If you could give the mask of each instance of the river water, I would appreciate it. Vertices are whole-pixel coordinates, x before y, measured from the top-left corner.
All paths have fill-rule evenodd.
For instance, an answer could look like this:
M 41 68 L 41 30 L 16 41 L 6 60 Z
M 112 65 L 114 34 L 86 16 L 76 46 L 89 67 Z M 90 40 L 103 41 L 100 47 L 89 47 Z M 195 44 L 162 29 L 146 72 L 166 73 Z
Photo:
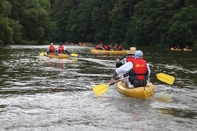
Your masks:
M 144 53 L 144 57 L 150 66 L 152 71 L 156 73 L 165 73 L 175 77 L 175 81 L 173 85 L 169 85 L 158 80 L 154 74 L 151 75 L 151 80 L 155 88 L 155 92 L 153 97 L 145 100 L 143 99 L 131 98 L 124 96 L 117 92 L 114 85 L 110 86 L 107 92 L 100 96 L 96 96 L 92 90 L 93 86 L 103 83 L 108 84 L 111 77 L 115 69 L 115 65 L 116 55 L 105 55 L 91 54 L 90 49 L 94 47 L 71 45 L 66 46 L 69 52 L 79 54 L 79 56 L 68 59 L 50 59 L 44 56 L 39 56 L 40 52 L 45 51 L 48 46 L 19 46 L 0 47 L 0 71 L 1 75 L 0 80 L 0 130 L 3 131 L 99 131 L 187 131 L 192 131 L 197 130 L 197 57 L 196 51 L 189 52 L 183 51 L 170 51 L 170 49 L 140 48 Z

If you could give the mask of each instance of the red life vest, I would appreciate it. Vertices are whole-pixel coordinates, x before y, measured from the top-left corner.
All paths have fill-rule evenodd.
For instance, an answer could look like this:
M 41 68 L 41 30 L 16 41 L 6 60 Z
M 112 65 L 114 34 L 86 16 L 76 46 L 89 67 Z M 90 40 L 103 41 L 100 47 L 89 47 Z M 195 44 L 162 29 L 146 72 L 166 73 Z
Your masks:
M 49 48 L 50 52 L 50 53 L 54 53 L 55 51 L 55 47 L 52 45 L 51 44 Z
M 119 48 L 118 49 L 119 51 L 123 49 L 121 45 L 117 47 Z
M 59 54 L 63 54 L 64 52 L 64 47 L 63 46 L 59 46 Z
M 109 50 L 109 49 L 108 45 L 105 45 L 104 48 L 105 50 Z
M 97 44 L 95 48 L 96 49 L 97 49 L 98 51 L 99 47 Z
M 143 59 L 135 59 L 131 62 L 133 62 L 133 69 L 132 69 L 137 77 L 139 81 L 140 80 L 144 80 L 146 75 L 148 71 L 147 70 L 146 61 Z
M 131 62 L 136 58 L 134 56 L 130 56 L 127 58 L 127 62 Z

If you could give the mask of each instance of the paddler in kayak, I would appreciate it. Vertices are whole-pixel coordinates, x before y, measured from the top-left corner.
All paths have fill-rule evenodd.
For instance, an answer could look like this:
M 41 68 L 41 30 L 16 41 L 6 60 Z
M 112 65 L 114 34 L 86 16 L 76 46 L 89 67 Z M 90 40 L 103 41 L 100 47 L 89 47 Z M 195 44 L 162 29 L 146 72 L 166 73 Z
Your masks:
M 137 50 L 134 55 L 135 57 L 135 58 L 132 62 L 128 62 L 123 65 L 115 70 L 115 71 L 110 81 L 110 84 L 117 82 L 115 81 L 116 77 L 123 78 L 123 79 L 125 78 L 123 81 L 128 88 L 131 88 L 143 86 L 149 86 L 150 84 L 149 78 L 151 73 L 150 67 L 149 66 L 143 58 L 143 52 L 141 50 Z M 128 77 L 128 80 L 126 80 L 125 76 L 126 77 Z
M 104 50 L 103 44 L 102 43 L 98 43 L 100 44 L 96 45 L 95 49 L 100 50 Z
M 57 52 L 58 50 L 58 54 L 62 54 L 66 53 L 70 55 L 70 53 L 66 50 L 65 45 L 64 47 L 62 41 L 59 46 Z
M 122 59 L 121 61 L 119 57 L 118 57 L 116 61 L 116 68 L 118 68 L 126 63 L 131 61 L 135 59 L 134 54 L 136 51 L 136 47 L 130 47 L 130 50 L 127 51 L 128 55 L 127 57 Z
M 113 50 L 117 50 L 118 46 L 117 43 L 113 46 Z
M 119 45 L 117 49 L 119 51 L 124 50 L 123 46 L 121 45 Z
M 54 47 L 53 43 L 51 43 L 47 51 L 47 54 L 51 54 L 49 53 L 54 54 L 55 52 L 55 45 Z

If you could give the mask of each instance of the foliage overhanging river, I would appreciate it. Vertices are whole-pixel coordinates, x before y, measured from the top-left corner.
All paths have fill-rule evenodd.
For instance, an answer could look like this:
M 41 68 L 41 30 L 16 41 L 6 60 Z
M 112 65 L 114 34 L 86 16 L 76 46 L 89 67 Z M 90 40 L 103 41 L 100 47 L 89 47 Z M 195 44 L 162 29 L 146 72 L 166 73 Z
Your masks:
M 98 97 L 91 90 L 93 86 L 103 83 L 107 85 L 115 69 L 115 60 L 117 56 L 113 55 L 99 55 L 91 54 L 89 50 L 94 47 L 71 45 L 66 46 L 69 52 L 79 54 L 78 58 L 62 59 L 51 59 L 39 56 L 40 51 L 45 51 L 48 46 L 44 46 L 18 46 L 2 47 L 0 53 L 0 61 L 1 59 L 0 71 L 1 75 L 0 80 L 0 127 L 1 131 L 28 131 L 32 130 L 49 131 L 99 131 L 126 131 L 130 130 L 141 131 L 159 131 L 163 130 L 168 131 L 193 131 L 197 129 L 197 69 L 197 58 L 195 50 L 191 52 L 179 51 L 170 51 L 170 49 L 140 48 L 144 53 L 144 57 L 150 65 L 152 71 L 156 73 L 162 72 L 171 75 L 175 77 L 175 81 L 173 85 L 169 85 L 158 80 L 155 75 L 151 74 L 151 80 L 155 88 L 155 93 L 153 97 L 147 100 L 125 97 L 117 92 L 114 85 L 109 87 L 109 90 L 104 94 Z

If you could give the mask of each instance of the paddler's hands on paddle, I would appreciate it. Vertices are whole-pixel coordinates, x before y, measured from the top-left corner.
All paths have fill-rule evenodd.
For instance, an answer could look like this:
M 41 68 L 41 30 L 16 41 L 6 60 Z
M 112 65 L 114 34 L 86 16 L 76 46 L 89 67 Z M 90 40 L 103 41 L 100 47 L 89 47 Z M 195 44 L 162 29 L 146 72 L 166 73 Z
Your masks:
M 116 62 L 120 62 L 120 58 L 118 57 L 117 56 Z
M 112 85 L 116 83 L 115 77 L 116 78 L 118 74 L 115 72 L 114 73 L 109 83 L 111 84 L 109 85 Z
M 65 52 L 69 55 L 74 57 L 78 57 L 78 54 L 68 52 L 66 49 Z
M 71 53 L 66 50 L 65 51 L 66 53 L 70 55 Z
M 116 80 L 112 78 L 111 77 L 110 83 L 109 81 L 110 85 L 112 85 L 116 83 Z

